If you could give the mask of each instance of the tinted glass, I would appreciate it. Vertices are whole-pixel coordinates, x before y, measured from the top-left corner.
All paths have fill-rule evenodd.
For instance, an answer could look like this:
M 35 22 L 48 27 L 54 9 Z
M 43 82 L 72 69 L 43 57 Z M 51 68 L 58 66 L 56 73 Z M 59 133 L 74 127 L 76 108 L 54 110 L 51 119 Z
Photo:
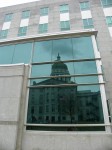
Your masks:
M 74 59 L 79 59 L 90 58 L 94 58 L 95 57 L 94 54 L 92 43 L 91 37 L 81 37 L 79 38 L 74 38 L 72 39 L 73 47 L 73 53 Z
M 9 46 L 4 46 L 2 47 L 1 45 L 0 50 L 0 64 L 11 64 L 12 62 L 14 51 L 14 45 L 7 45 Z
M 60 21 L 60 27 L 61 31 L 68 30 L 70 30 L 70 22 L 68 21 Z
M 44 62 L 51 61 L 52 47 L 52 41 L 41 41 L 39 42 L 35 42 L 34 53 L 33 58 L 33 62 Z
M 39 24 L 39 33 L 46 33 L 48 29 L 48 23 L 44 23 L 46 24 Z
M 106 16 L 106 21 L 109 26 L 112 26 L 112 16 L 108 16 L 107 18 Z
M 59 77 L 44 78 L 36 79 L 32 79 L 30 83 L 32 87 L 33 86 L 35 86 L 46 85 L 44 86 L 49 85 L 54 85 L 67 84 L 71 84 L 69 85 L 76 84 L 88 84 L 99 83 L 98 78 L 97 76 L 93 76 L 79 77 L 69 77 L 71 76 L 68 77 L 64 76 L 66 77 L 57 76 Z
M 5 22 L 10 22 L 12 20 L 12 16 L 13 14 L 11 12 L 10 14 L 6 14 L 5 17 L 4 23 Z
M 9 29 L 5 30 L 1 30 L 0 33 L 0 39 L 2 39 L 7 38 L 8 30 Z
M 30 11 L 28 10 L 24 11 L 22 13 L 22 19 L 25 19 L 30 17 Z
M 15 45 L 15 50 L 13 58 L 13 63 L 29 63 L 31 58 L 32 44 L 33 43 L 24 43 L 26 44 L 21 44 Z
M 81 2 L 80 5 L 81 10 L 89 10 L 90 8 L 89 2 L 87 1 L 85 2 Z
M 25 27 L 20 27 L 18 32 L 18 36 L 25 36 L 27 31 L 27 26 L 23 26 Z
M 41 8 L 40 11 L 40 15 L 43 16 L 48 15 L 49 8 L 47 7 L 43 8 Z
M 54 61 L 58 58 L 57 57 L 59 53 L 60 59 L 61 61 L 73 59 L 73 55 L 72 40 L 70 39 L 60 39 L 58 40 L 53 40 L 53 48 L 52 57 L 52 61 Z
M 65 13 L 69 11 L 69 5 L 67 4 L 63 5 L 61 5 L 60 8 L 60 13 Z
M 107 6 L 112 6 L 112 0 L 101 0 L 104 7 Z
M 102 111 L 101 98 L 99 88 L 99 86 L 95 86 L 71 87 L 73 86 L 65 87 L 58 87 L 52 88 L 48 87 L 40 88 L 34 88 L 30 89 L 29 98 L 28 115 L 27 122 L 30 123 L 45 123 L 49 124 L 54 123 L 63 124 L 68 123 L 66 124 L 82 123 L 103 123 L 103 115 Z
M 73 63 L 62 63 L 64 62 L 58 63 L 57 62 L 53 64 L 38 65 L 36 65 L 32 66 L 32 70 L 31 77 L 35 77 L 48 76 L 52 76 L 67 75 L 73 75 L 74 73 L 74 68 Z

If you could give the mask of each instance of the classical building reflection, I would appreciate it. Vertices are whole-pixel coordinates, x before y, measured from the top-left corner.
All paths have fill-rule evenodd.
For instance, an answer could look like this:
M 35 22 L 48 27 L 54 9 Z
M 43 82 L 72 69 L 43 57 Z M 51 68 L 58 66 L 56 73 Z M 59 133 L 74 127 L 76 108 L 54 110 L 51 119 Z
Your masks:
M 57 59 L 52 66 L 51 71 L 51 75 L 50 73 L 51 78 L 42 81 L 37 83 L 35 80 L 33 83 L 34 86 L 45 85 L 52 85 L 52 87 L 45 87 L 31 88 L 30 90 L 29 97 L 28 118 L 28 123 L 44 123 L 48 124 L 51 123 L 55 123 L 60 124 L 60 123 L 64 124 L 79 123 L 96 123 L 103 122 L 102 110 L 101 101 L 100 91 L 94 92 L 90 90 L 78 90 L 78 86 L 76 86 L 76 83 L 71 80 L 70 73 L 68 68 L 66 64 L 61 61 L 61 57 L 58 53 Z M 61 85 L 65 85 L 65 86 L 60 87 L 58 86 L 54 86 L 53 88 L 53 85 Z

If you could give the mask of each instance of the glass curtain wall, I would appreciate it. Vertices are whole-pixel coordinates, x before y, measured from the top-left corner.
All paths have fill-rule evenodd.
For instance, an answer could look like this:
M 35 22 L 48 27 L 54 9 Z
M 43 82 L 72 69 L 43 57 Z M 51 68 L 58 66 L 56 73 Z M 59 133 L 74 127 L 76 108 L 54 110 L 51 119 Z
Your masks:
M 102 73 L 97 72 L 97 68 L 96 61 L 100 59 L 95 58 L 92 40 L 90 36 L 86 36 L 84 37 L 77 37 L 58 39 L 54 39 L 43 41 L 38 41 L 26 43 L 21 43 L 9 45 L 1 46 L 0 49 L 0 64 L 11 64 L 20 63 L 31 64 L 31 73 L 28 86 L 29 90 L 28 108 L 27 115 L 27 129 L 36 130 L 59 130 L 63 131 L 76 130 L 82 131 L 91 130 L 104 130 L 104 127 L 97 126 L 89 127 L 75 127 L 71 125 L 78 124 L 100 124 L 104 123 L 101 98 L 100 84 L 104 84 L 99 82 L 99 76 L 102 76 Z
M 27 118 L 27 124 L 29 124 L 26 129 L 37 130 L 48 130 L 69 131 L 73 131 L 80 130 L 78 131 L 95 130 L 104 130 L 104 127 L 71 127 L 72 124 L 100 124 L 104 122 L 101 99 L 100 88 L 100 84 L 98 78 L 99 75 L 97 71 L 96 61 L 91 37 L 80 37 L 76 38 L 69 38 L 35 42 L 33 55 L 30 81 L 29 90 L 29 96 Z M 52 126 L 48 125 L 52 124 Z

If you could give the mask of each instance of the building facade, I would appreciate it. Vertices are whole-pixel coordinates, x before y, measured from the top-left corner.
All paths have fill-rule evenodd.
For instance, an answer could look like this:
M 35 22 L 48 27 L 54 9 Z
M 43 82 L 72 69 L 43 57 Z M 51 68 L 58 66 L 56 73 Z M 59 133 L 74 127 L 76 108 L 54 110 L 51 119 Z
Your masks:
M 93 150 L 108 150 L 112 149 L 112 125 L 111 121 L 112 115 L 112 80 L 111 76 L 112 60 L 112 0 L 56 0 L 52 2 L 49 0 L 41 0 L 35 2 L 27 3 L 8 7 L 0 8 L 0 92 L 0 148 L 3 150 L 71 150 L 87 150 L 91 148 Z

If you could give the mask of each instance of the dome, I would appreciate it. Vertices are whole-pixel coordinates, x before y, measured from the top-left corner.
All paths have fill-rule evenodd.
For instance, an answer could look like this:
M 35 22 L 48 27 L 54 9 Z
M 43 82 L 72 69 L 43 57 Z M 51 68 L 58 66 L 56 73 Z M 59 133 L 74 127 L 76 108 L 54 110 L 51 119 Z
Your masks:
M 58 53 L 57 59 L 52 66 L 52 69 L 51 76 L 60 75 L 69 75 L 69 73 L 67 65 L 62 62 Z
M 67 65 L 60 61 L 61 62 L 57 62 L 52 65 L 52 69 L 63 69 L 67 70 L 67 68 L 68 70 Z

